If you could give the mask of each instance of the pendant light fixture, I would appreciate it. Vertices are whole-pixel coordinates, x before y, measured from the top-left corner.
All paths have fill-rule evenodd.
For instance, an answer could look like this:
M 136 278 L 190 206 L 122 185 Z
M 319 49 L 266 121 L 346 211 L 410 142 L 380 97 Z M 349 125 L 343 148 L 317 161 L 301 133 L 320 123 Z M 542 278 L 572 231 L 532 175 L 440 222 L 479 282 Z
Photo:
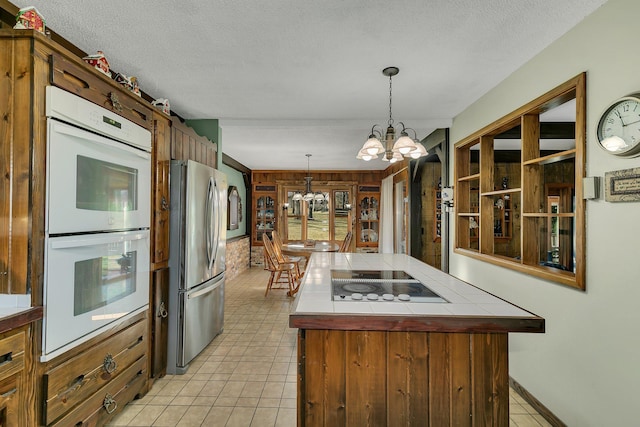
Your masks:
M 388 67 L 382 70 L 383 75 L 389 77 L 389 115 L 388 126 L 384 135 L 384 145 L 383 142 L 382 127 L 377 124 L 372 127 L 369 137 L 355 158 L 367 161 L 378 158 L 378 154 L 383 154 L 382 160 L 392 163 L 402 160 L 404 157 L 419 158 L 428 154 L 423 145 L 417 140 L 417 136 L 415 130 L 411 128 L 405 127 L 404 123 L 398 122 L 402 127 L 400 133 L 400 137 L 396 140 L 396 131 L 394 127 L 394 121 L 392 117 L 392 77 L 399 73 L 399 68 L 395 67 Z M 413 131 L 414 138 L 409 137 L 407 131 Z
M 305 195 L 303 196 L 303 200 L 308 201 L 306 202 L 313 200 L 315 195 L 314 194 L 311 190 L 311 184 L 312 178 L 310 175 L 310 170 L 309 166 L 310 162 L 310 158 L 313 154 L 304 154 L 307 158 L 308 164 L 307 176 L 305 178 Z

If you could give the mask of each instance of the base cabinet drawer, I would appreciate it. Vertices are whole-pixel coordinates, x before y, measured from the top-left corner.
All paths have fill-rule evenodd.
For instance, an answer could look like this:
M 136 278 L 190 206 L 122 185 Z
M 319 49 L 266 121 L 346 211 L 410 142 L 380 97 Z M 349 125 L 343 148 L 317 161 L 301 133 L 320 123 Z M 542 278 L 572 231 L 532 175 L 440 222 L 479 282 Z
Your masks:
M 101 426 L 105 424 L 123 409 L 127 403 L 133 399 L 140 391 L 144 386 L 145 381 L 148 374 L 147 369 L 147 358 L 144 356 L 126 369 L 115 379 L 92 395 L 87 398 L 82 405 L 73 410 L 52 425 L 57 427 L 68 426 Z
M 120 380 L 123 372 L 146 355 L 148 344 L 148 323 L 145 319 L 134 324 L 130 327 L 108 338 L 99 344 L 83 352 L 46 372 L 43 377 L 44 387 L 43 399 L 44 403 L 43 417 L 44 424 L 49 425 L 67 412 L 73 409 L 107 384 L 111 385 L 116 379 Z M 148 372 L 145 365 L 144 372 Z
M 0 381 L 0 427 L 18 426 L 21 425 L 20 416 L 20 402 L 19 385 L 21 373 L 20 372 Z

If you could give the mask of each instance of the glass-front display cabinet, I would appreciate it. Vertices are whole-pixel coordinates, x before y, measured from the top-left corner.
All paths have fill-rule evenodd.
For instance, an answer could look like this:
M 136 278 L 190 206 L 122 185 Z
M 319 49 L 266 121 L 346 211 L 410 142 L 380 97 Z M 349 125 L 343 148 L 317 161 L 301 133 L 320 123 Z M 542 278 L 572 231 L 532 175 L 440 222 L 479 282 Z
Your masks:
M 252 233 L 253 239 L 253 244 L 262 245 L 262 236 L 266 233 L 270 237 L 273 230 L 276 230 L 276 217 L 275 213 L 276 201 L 276 188 L 275 184 L 255 184 L 253 192 L 253 229 Z
M 358 187 L 357 208 L 357 214 L 356 247 L 377 248 L 379 239 L 380 203 L 380 186 L 376 185 L 362 185 Z

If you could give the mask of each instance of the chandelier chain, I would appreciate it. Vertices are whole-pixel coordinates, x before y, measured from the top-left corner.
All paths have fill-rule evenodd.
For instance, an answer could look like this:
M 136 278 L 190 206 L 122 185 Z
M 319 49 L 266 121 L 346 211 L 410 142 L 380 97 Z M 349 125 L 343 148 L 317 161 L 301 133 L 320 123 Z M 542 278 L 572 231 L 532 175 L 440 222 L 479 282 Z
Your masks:
M 390 74 L 389 79 L 389 118 L 388 125 L 390 125 L 390 127 L 393 123 L 392 114 L 392 77 Z

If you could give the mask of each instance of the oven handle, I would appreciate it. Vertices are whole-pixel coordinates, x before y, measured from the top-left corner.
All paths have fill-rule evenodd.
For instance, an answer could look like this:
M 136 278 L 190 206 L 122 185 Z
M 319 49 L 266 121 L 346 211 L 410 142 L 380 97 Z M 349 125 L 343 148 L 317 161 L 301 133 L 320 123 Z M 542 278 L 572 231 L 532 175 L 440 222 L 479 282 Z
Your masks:
M 115 236 L 111 235 L 107 235 L 103 236 L 94 234 L 75 237 L 68 237 L 50 238 L 50 247 L 53 249 L 59 249 L 89 246 L 140 240 L 147 239 L 149 238 L 149 232 L 145 230 L 142 232 L 136 232 L 123 234 L 119 233 Z
M 53 123 L 53 131 L 57 133 L 86 140 L 104 145 L 114 149 L 118 149 L 145 159 L 150 159 L 150 153 L 131 147 L 125 143 L 120 143 L 114 144 L 113 140 L 101 137 L 90 132 L 86 131 L 63 125 L 58 123 Z

